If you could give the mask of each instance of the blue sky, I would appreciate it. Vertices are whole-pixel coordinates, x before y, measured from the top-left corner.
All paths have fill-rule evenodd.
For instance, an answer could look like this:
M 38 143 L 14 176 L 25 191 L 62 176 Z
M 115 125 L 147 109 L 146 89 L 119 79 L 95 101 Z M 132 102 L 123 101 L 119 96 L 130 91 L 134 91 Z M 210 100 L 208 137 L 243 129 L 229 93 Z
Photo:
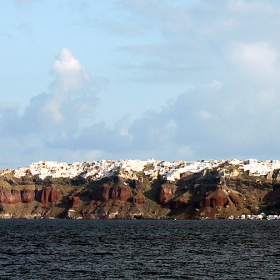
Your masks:
M 0 84 L 0 168 L 16 168 L 41 160 L 56 160 L 66 162 L 112 159 L 117 160 L 127 158 L 144 160 L 151 158 L 169 160 L 192 160 L 230 158 L 280 159 L 280 132 L 279 128 L 280 112 L 280 63 L 279 59 L 280 45 L 280 1 L 228 0 L 173 0 L 108 0 L 104 1 L 70 0 L 13 0 L 0 2 L 0 41 L 1 45 Z

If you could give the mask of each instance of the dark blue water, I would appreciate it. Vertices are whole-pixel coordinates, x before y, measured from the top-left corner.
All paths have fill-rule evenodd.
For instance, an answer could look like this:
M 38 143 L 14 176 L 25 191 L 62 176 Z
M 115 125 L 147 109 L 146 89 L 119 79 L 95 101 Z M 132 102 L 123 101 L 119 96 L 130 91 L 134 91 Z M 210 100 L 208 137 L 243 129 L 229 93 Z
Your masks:
M 174 221 L 130 220 L 124 221 L 112 220 L 0 220 L 0 279 L 166 279 L 280 279 L 280 221 Z

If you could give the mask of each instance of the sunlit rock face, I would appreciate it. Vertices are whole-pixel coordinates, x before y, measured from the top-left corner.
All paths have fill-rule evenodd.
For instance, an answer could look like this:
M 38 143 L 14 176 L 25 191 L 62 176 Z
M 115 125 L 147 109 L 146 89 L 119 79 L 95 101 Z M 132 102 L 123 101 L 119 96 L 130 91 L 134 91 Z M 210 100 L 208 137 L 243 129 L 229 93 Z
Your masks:
M 131 197 L 131 193 L 130 188 L 129 186 L 116 185 L 110 186 L 106 184 L 104 184 L 98 188 L 96 192 L 92 197 L 93 200 L 102 201 L 106 201 L 110 199 L 115 200 L 126 201 Z
M 60 198 L 60 191 L 56 189 L 56 187 L 57 186 L 53 185 L 52 186 L 44 188 L 42 191 L 41 198 L 41 203 L 42 205 L 55 204 Z
M 35 199 L 35 191 L 30 189 L 25 189 L 21 191 L 21 202 L 26 203 L 30 203 L 34 201 Z
M 125 186 L 115 185 L 110 190 L 110 198 L 114 200 L 127 201 L 130 197 L 131 196 L 130 192 L 130 188 L 129 186 Z
M 0 203 L 12 203 L 13 201 L 13 199 L 10 189 L 6 188 L 8 187 L 0 186 Z
M 19 190 L 13 189 L 11 190 L 12 202 L 13 203 L 18 203 L 22 202 L 22 194 Z
M 21 190 L 13 189 L 10 190 L 10 189 L 6 187 L 0 186 L 0 203 L 5 203 L 9 204 L 14 203 L 21 203 L 19 202 L 25 203 L 29 203 L 34 201 L 35 199 L 35 194 L 34 190 L 30 189 L 24 189 L 20 191 Z

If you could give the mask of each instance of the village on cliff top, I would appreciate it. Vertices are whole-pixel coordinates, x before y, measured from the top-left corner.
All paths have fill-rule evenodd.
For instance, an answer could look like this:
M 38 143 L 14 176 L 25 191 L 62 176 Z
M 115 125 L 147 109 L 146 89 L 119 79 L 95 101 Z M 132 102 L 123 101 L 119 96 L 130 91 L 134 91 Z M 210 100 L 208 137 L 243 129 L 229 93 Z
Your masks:
M 94 180 L 99 180 L 105 177 L 109 177 L 113 175 L 118 171 L 122 169 L 127 171 L 144 172 L 145 175 L 151 177 L 163 176 L 168 181 L 175 181 L 176 179 L 180 179 L 180 175 L 187 172 L 196 173 L 206 169 L 210 169 L 226 163 L 236 166 L 240 171 L 248 172 L 253 176 L 263 176 L 276 169 L 280 169 L 280 160 L 273 160 L 259 161 L 256 159 L 249 159 L 244 161 L 236 159 L 224 160 L 205 160 L 188 162 L 186 161 L 175 161 L 173 162 L 150 159 L 146 161 L 136 160 L 119 160 L 121 161 L 106 160 L 87 162 L 75 162 L 71 164 L 54 161 L 40 161 L 32 164 L 27 167 L 21 167 L 16 170 L 5 169 L 2 173 L 14 171 L 14 177 L 20 177 L 28 175 L 26 174 L 37 175 L 42 179 L 43 179 L 49 176 L 53 178 L 73 178 L 77 176 L 90 177 Z M 220 174 L 221 177 L 228 175 L 226 174 Z

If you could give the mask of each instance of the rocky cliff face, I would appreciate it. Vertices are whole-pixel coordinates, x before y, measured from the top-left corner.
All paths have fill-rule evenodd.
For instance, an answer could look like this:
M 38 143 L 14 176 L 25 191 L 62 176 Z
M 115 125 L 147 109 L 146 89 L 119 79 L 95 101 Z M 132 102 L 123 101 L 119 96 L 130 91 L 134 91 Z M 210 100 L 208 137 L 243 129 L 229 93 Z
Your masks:
M 41 197 L 40 201 L 42 205 L 56 204 L 58 201 L 60 197 L 60 191 L 56 189 L 56 186 L 54 185 L 47 187 L 42 190 L 41 193 Z
M 96 181 L 90 178 L 76 178 L 70 179 L 64 178 L 39 180 L 37 176 L 29 176 L 22 178 L 14 178 L 11 174 L 0 177 L 0 217 L 27 218 L 45 218 L 52 217 L 63 218 L 68 217 L 72 218 L 109 219 L 121 218 L 125 219 L 129 218 L 175 218 L 179 219 L 226 218 L 232 215 L 237 216 L 243 214 L 256 214 L 262 211 L 269 213 L 280 213 L 280 181 L 279 170 L 274 171 L 265 176 L 252 176 L 245 172 L 239 172 L 231 166 L 222 166 L 195 174 L 189 173 L 181 174 L 180 179 L 170 182 L 159 176 L 152 178 L 138 172 L 121 172 L 113 176 Z
M 158 200 L 160 205 L 166 205 L 175 195 L 177 190 L 177 186 L 176 185 L 168 184 L 162 184 L 160 187 L 159 195 L 159 199 Z
M 35 191 L 31 189 L 24 189 L 20 191 L 21 190 L 13 189 L 9 189 L 9 188 L 4 186 L 0 186 L 0 203 L 8 204 L 15 203 L 29 203 L 34 201 L 35 197 Z
M 110 199 L 114 200 L 127 201 L 131 196 L 130 192 L 130 188 L 129 186 L 121 185 L 122 184 L 110 186 L 110 185 L 105 184 L 98 187 L 95 194 L 92 195 L 92 199 L 94 200 L 101 201 L 106 201 Z

